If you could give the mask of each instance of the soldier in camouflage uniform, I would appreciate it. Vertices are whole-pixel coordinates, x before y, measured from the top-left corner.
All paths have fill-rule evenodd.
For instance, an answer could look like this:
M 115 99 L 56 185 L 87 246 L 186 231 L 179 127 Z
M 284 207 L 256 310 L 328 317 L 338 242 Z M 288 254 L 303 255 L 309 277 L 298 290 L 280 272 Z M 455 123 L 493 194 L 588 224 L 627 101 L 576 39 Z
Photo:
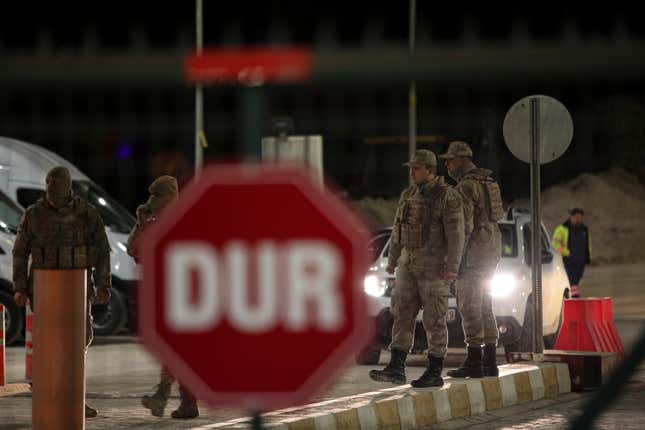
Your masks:
M 20 306 L 24 306 L 29 298 L 32 308 L 34 303 L 33 290 L 33 269 L 87 269 L 88 281 L 88 301 L 86 327 L 86 343 L 88 347 L 93 338 L 91 308 L 91 303 L 97 300 L 100 304 L 109 302 L 111 284 L 109 246 L 103 222 L 95 208 L 72 193 L 70 172 L 65 168 L 60 166 L 49 170 L 46 179 L 46 197 L 39 200 L 27 209 L 20 222 L 13 250 L 13 283 L 16 303 Z M 97 411 L 85 404 L 85 417 L 96 417 Z M 97 285 L 97 294 L 94 293 L 94 285 Z
M 392 296 L 392 310 L 394 321 L 392 332 L 391 361 L 383 370 L 371 370 L 370 377 L 375 380 L 405 384 L 405 361 L 412 345 L 417 313 L 423 308 L 423 322 L 429 344 L 427 369 L 419 379 L 412 381 L 411 385 L 415 387 L 442 386 L 443 382 L 441 375 L 447 344 L 447 328 L 446 317 L 448 306 L 449 286 L 448 281 L 456 278 L 463 249 L 464 235 L 463 210 L 459 196 L 443 182 L 443 178 L 435 176 L 437 162 L 435 154 L 427 150 L 417 150 L 411 162 L 404 164 L 410 167 L 410 174 L 414 184 L 402 192 L 396 213 L 390 245 L 387 272 L 393 274 L 398 264 L 395 287 Z
M 145 230 L 157 220 L 159 216 L 168 204 L 177 199 L 178 195 L 178 184 L 174 177 L 165 175 L 158 178 L 152 183 L 148 189 L 150 196 L 146 203 L 138 207 L 136 213 L 138 221 L 128 237 L 127 246 L 128 254 L 134 258 L 137 263 L 139 262 L 139 252 L 140 240 Z M 154 416 L 162 417 L 165 409 L 174 378 L 165 366 L 160 371 L 160 381 L 154 394 L 150 396 L 146 395 L 141 400 L 144 407 L 150 410 Z M 196 418 L 199 414 L 195 397 L 183 386 L 180 386 L 181 403 L 178 409 L 172 412 L 171 417 L 181 419 Z
M 478 168 L 471 161 L 473 154 L 468 144 L 460 141 L 450 142 L 447 153 L 439 156 L 444 159 L 449 175 L 457 182 L 456 189 L 461 196 L 464 210 L 466 241 L 464 256 L 456 287 L 458 307 L 461 315 L 467 350 L 467 357 L 460 367 L 447 373 L 452 377 L 470 377 L 497 376 L 496 351 L 498 336 L 496 321 L 492 308 L 492 298 L 487 288 L 501 257 L 501 233 L 497 223 L 504 215 L 499 185 L 490 177 L 492 171 Z M 482 344 L 484 349 L 482 360 Z

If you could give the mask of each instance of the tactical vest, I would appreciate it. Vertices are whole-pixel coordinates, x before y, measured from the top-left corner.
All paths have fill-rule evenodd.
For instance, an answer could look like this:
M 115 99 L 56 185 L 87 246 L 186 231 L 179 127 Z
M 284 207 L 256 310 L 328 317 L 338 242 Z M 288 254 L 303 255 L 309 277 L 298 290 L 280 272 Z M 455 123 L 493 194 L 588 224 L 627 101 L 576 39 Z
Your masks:
M 399 212 L 398 229 L 399 243 L 407 249 L 410 250 L 421 248 L 427 244 L 429 237 L 429 226 L 431 219 L 431 204 L 433 198 L 437 198 L 440 190 L 440 186 L 435 186 L 432 191 L 426 188 L 412 196 L 408 196 L 404 201 Z
M 471 179 L 475 180 L 482 185 L 481 189 L 483 190 L 483 206 L 478 208 L 478 210 L 485 214 L 491 223 L 495 223 L 504 217 L 504 213 L 500 187 L 497 182 L 493 179 L 481 169 L 476 169 L 464 175 L 464 179 Z
M 32 213 L 32 228 L 36 237 L 31 245 L 32 269 L 84 269 L 91 268 L 98 255 L 98 248 L 89 244 L 88 217 L 87 208 L 82 204 L 76 206 L 59 214 L 46 207 L 44 202 Z

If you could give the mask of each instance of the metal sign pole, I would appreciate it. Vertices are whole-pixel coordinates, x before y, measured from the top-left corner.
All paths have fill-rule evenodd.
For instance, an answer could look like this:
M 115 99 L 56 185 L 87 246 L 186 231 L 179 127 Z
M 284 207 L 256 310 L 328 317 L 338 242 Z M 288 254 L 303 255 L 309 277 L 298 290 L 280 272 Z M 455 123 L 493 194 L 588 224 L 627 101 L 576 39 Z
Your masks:
M 197 84 L 195 88 L 195 176 L 199 175 L 203 164 L 203 154 L 202 137 L 204 127 L 203 96 L 203 88 L 201 84 Z M 196 0 L 196 52 L 198 55 L 202 54 L 203 48 L 203 0 Z
M 540 197 L 540 166 L 555 160 L 561 156 L 571 143 L 573 135 L 573 122 L 569 113 L 565 106 L 554 98 L 543 95 L 533 95 L 521 99 L 510 108 L 504 119 L 503 130 L 505 142 L 514 156 L 530 165 L 531 205 L 531 263 L 533 326 L 530 346 L 535 360 L 541 360 L 544 347 L 543 339 L 542 280 L 542 239 Z M 529 137 L 529 145 L 527 145 L 527 133 Z M 544 251 L 551 253 L 550 248 Z
M 533 337 L 532 342 L 533 348 L 532 352 L 540 354 L 543 352 L 542 305 L 542 272 L 541 268 L 542 258 L 541 236 L 540 179 L 540 99 L 536 97 L 530 99 L 531 156 L 530 170 L 531 178 L 531 218 L 532 222 L 531 233 L 531 245 L 532 249 L 531 256 L 531 266 L 533 291 L 534 323 Z
M 409 159 L 412 159 L 416 150 L 417 117 L 416 106 L 416 82 L 412 80 L 409 87 Z M 416 17 L 416 0 L 410 0 L 409 7 L 410 5 L 409 18 L 409 50 L 411 55 L 414 55 L 415 49 Z M 410 177 L 410 184 L 412 184 L 412 180 Z

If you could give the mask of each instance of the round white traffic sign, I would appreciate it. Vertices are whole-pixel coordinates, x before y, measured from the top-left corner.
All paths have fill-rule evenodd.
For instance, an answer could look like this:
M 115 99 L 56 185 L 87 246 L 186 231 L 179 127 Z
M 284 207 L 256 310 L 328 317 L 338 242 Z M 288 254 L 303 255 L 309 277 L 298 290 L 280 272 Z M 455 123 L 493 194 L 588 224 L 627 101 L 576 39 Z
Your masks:
M 539 131 L 540 164 L 546 164 L 559 158 L 566 150 L 570 144 L 573 136 L 573 122 L 570 114 L 564 105 L 554 98 L 543 95 L 532 95 L 524 98 L 515 103 L 506 114 L 503 125 L 503 135 L 507 146 L 516 158 L 527 163 L 531 163 L 531 137 L 532 133 L 531 122 L 531 100 L 536 98 L 539 113 L 536 124 Z

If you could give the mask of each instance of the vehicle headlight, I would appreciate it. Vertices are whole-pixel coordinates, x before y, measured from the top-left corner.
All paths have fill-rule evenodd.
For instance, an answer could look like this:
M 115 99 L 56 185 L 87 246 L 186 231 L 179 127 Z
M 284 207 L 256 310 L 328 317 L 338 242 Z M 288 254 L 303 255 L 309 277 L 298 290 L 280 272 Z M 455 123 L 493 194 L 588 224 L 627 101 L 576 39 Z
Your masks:
M 511 274 L 505 273 L 501 273 L 494 275 L 490 282 L 490 293 L 492 297 L 506 297 L 510 295 L 516 287 L 517 283 L 515 276 Z
M 386 283 L 380 281 L 378 277 L 373 275 L 365 276 L 364 283 L 364 291 L 368 294 L 375 297 L 380 297 L 384 295 L 386 290 Z

